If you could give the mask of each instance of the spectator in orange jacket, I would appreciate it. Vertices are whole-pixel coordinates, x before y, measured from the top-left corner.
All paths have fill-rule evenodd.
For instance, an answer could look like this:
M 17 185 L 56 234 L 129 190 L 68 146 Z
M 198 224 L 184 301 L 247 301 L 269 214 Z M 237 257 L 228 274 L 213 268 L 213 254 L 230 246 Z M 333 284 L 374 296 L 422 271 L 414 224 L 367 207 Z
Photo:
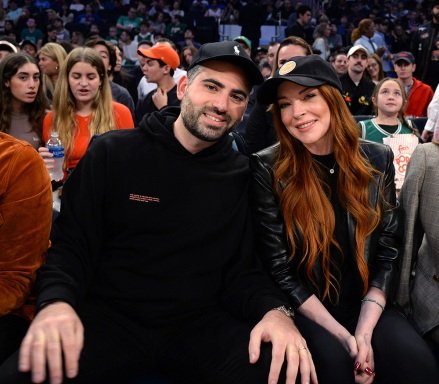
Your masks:
M 413 77 L 413 74 L 416 68 L 415 58 L 411 52 L 401 51 L 393 56 L 394 69 L 398 78 L 404 86 L 408 96 L 408 100 L 405 114 L 408 116 L 422 117 L 427 116 L 427 108 L 433 97 L 434 93 L 430 86 Z
M 4 132 L 0 132 L 0 364 L 18 348 L 32 318 L 34 307 L 29 297 L 37 270 L 43 262 L 44 256 L 49 244 L 49 234 L 51 226 L 52 212 L 52 193 L 50 179 L 43 162 L 36 151 L 29 143 L 18 140 Z

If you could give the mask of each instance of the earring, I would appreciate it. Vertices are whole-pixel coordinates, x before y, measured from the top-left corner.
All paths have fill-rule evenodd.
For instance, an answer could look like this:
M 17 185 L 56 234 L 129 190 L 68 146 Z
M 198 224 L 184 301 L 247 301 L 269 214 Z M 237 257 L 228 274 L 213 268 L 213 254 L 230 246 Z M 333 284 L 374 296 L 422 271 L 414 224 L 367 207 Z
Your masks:
M 58 70 L 59 70 L 59 66 L 56 66 L 55 69 Z

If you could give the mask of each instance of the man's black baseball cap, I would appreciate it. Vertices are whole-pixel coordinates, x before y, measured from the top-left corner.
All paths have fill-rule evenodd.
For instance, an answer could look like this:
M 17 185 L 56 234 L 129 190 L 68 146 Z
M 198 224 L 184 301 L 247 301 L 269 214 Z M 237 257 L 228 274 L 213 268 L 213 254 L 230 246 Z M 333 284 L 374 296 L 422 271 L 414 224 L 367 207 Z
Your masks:
M 235 64 L 241 68 L 242 68 L 248 79 L 251 85 L 256 85 L 262 83 L 264 79 L 257 66 L 245 52 L 239 43 L 235 41 L 223 41 L 219 42 L 207 43 L 201 46 L 188 69 L 188 72 L 197 65 L 201 65 L 214 60 L 223 61 Z
M 327 84 L 336 88 L 341 92 L 342 88 L 338 75 L 330 64 L 317 55 L 311 55 L 307 56 L 301 56 L 291 58 L 278 69 L 273 77 L 269 79 L 259 88 L 257 97 L 259 102 L 263 104 L 270 104 L 276 101 L 278 86 L 284 81 L 289 81 L 307 87 L 316 87 Z

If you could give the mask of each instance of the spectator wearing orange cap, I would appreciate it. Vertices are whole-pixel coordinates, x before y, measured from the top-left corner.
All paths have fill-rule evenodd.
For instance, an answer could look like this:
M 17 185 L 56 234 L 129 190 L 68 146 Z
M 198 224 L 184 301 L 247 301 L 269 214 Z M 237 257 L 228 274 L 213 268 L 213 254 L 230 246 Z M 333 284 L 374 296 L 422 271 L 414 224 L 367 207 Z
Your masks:
M 408 98 L 405 114 L 409 116 L 423 117 L 427 116 L 427 108 L 433 97 L 434 93 L 431 87 L 427 84 L 413 77 L 416 67 L 415 59 L 412 53 L 407 51 L 403 51 L 393 55 L 394 69 L 400 82 L 404 85 Z
M 138 48 L 138 54 L 145 57 L 142 67 L 143 73 L 148 82 L 157 84 L 157 89 L 150 92 L 142 99 L 138 101 L 136 109 L 136 122 L 139 123 L 146 114 L 160 110 L 167 106 L 179 106 L 180 102 L 177 96 L 177 84 L 173 78 L 174 72 L 180 64 L 180 60 L 178 54 L 170 45 L 162 43 L 158 43 L 152 47 L 147 49 L 143 48 Z

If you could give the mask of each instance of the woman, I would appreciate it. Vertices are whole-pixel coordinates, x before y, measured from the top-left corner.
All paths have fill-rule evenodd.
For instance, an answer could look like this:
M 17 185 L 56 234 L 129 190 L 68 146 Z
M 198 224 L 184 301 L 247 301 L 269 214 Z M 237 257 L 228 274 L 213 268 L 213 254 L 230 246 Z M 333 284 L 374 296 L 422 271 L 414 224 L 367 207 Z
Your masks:
M 399 196 L 403 214 L 403 221 L 405 232 L 405 238 L 400 279 L 397 297 L 397 302 L 403 309 L 405 313 L 414 323 L 419 332 L 428 340 L 435 349 L 438 357 L 439 347 L 439 272 L 438 268 L 439 246 L 439 205 L 437 192 L 439 183 L 439 124 L 437 124 L 434 133 L 432 142 L 417 146 L 410 159 L 407 170 L 404 183 Z
M 359 141 L 357 126 L 343 100 L 338 76 L 329 64 L 316 55 L 292 58 L 261 86 L 258 92 L 259 101 L 266 104 L 273 103 L 273 116 L 280 143 L 252 156 L 251 162 L 253 175 L 252 192 L 257 243 L 256 247 L 274 279 L 288 296 L 297 313 L 295 321 L 307 343 L 316 367 L 319 383 L 370 383 L 374 381 L 385 383 L 435 383 L 439 374 L 430 350 L 409 323 L 394 309 L 386 308 L 386 301 L 392 299 L 393 278 L 397 270 L 398 254 L 396 200 L 395 196 L 393 158 L 390 148 L 379 144 Z
M 326 22 L 322 22 L 315 27 L 314 34 L 314 41 L 312 47 L 315 50 L 319 52 L 320 57 L 326 61 L 329 57 L 330 53 L 329 40 L 330 35 L 332 30 L 330 25 Z
M 198 49 L 192 46 L 185 46 L 182 50 L 180 56 L 180 61 L 181 63 L 180 68 L 185 70 L 188 68 L 197 52 L 198 52 Z
M 73 170 L 86 151 L 90 140 L 93 135 L 100 134 L 115 129 L 133 128 L 134 124 L 129 110 L 126 106 L 112 101 L 112 97 L 106 70 L 103 61 L 97 52 L 91 48 L 75 48 L 67 57 L 65 62 L 61 69 L 53 101 L 53 109 L 46 115 L 43 125 L 43 138 L 45 142 L 49 139 L 52 129 L 57 131 L 65 149 L 65 166 L 67 173 Z M 48 159 L 52 156 L 45 147 L 39 148 L 40 154 L 46 159 L 46 163 L 49 168 L 54 160 Z
M 20 140 L 24 140 L 28 142 L 36 149 L 42 145 L 42 128 L 44 116 L 46 112 L 46 102 L 40 82 L 40 72 L 35 59 L 28 55 L 23 53 L 11 53 L 2 60 L 0 64 L 0 83 L 2 87 L 0 94 L 0 131 L 10 134 Z
M 411 122 L 405 119 L 404 114 L 405 107 L 407 102 L 407 98 L 405 90 L 401 83 L 397 79 L 391 78 L 385 78 L 377 84 L 372 95 L 372 100 L 375 110 L 375 118 L 369 119 L 358 122 L 362 132 L 362 138 L 380 143 L 383 143 L 383 138 L 391 136 L 395 134 L 414 134 L 419 137 L 417 129 L 413 127 Z
M 66 58 L 67 54 L 63 46 L 57 43 L 46 43 L 40 50 L 38 53 L 39 64 L 41 71 L 43 74 L 43 84 L 45 93 L 50 103 L 52 102 L 53 95 L 56 83 L 58 79 L 61 66 L 62 66 Z
M 271 113 L 267 112 L 267 105 L 256 102 L 247 120 L 243 122 L 245 126 L 243 130 L 243 134 L 246 145 L 246 151 L 248 154 L 256 152 L 273 144 L 278 141 L 275 130 L 273 126 L 273 121 Z M 289 36 L 280 43 L 274 59 L 272 73 L 273 73 L 290 58 L 296 56 L 312 55 L 312 50 L 310 46 L 306 41 L 299 37 L 293 36 Z
M 369 55 L 368 59 L 367 72 L 367 73 L 372 81 L 376 84 L 378 84 L 378 82 L 384 78 L 384 74 L 382 62 L 379 56 L 376 53 Z

